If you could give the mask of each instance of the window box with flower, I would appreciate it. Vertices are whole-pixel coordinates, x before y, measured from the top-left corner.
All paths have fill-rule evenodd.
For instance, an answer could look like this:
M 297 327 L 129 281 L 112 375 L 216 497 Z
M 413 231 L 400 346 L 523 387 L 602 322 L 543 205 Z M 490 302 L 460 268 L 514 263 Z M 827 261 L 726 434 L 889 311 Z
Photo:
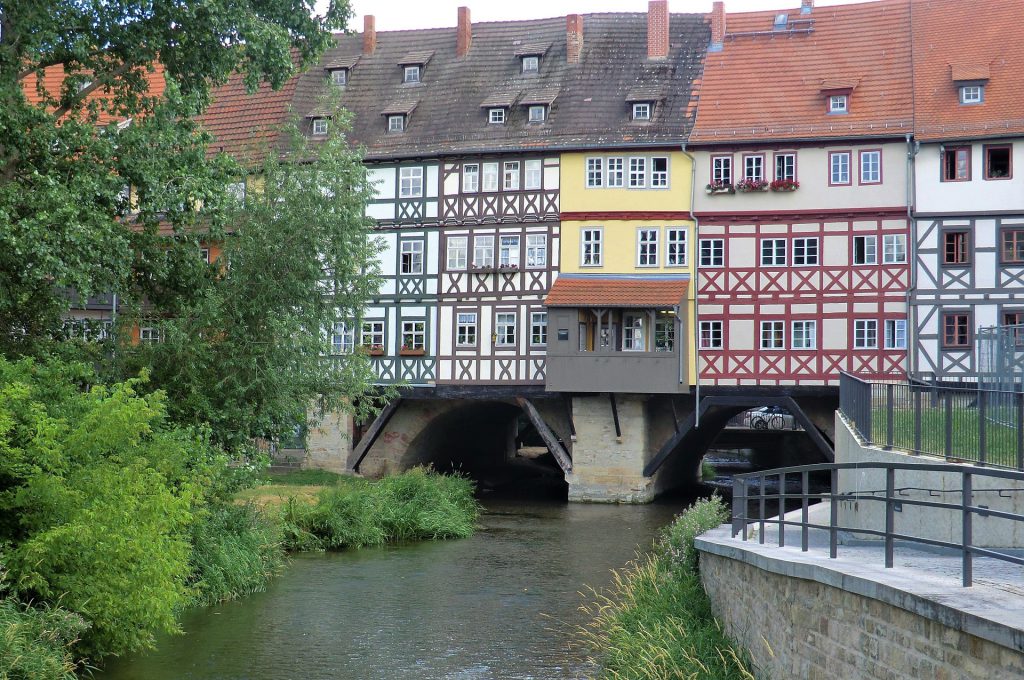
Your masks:
M 771 191 L 776 192 L 789 192 L 796 191 L 800 186 L 798 181 L 791 179 L 778 179 L 771 182 L 770 187 Z
M 745 179 L 740 181 L 736 185 L 736 190 L 742 193 L 747 193 L 751 192 L 764 191 L 768 190 L 769 184 L 766 180 L 760 179 Z
M 704 191 L 709 195 L 726 193 L 731 194 L 735 193 L 735 189 L 732 184 L 721 181 L 714 181 L 707 184 Z
M 370 356 L 384 356 L 384 349 L 382 345 L 378 344 L 366 344 L 362 346 L 366 354 Z

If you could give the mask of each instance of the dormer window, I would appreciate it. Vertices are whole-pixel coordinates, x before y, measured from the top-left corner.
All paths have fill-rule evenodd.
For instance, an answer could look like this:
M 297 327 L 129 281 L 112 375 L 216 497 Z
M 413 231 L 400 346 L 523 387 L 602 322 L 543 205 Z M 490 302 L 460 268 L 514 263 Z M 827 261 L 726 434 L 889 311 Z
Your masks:
M 843 114 L 848 113 L 848 95 L 830 95 L 828 102 L 828 114 Z
M 982 85 L 966 85 L 959 87 L 959 100 L 960 104 L 979 104 L 983 102 L 984 88 Z
M 528 111 L 528 121 L 531 123 L 538 123 L 546 121 L 547 107 L 544 105 L 530 105 Z
M 531 55 L 531 56 L 522 56 L 522 73 L 526 74 L 539 72 L 539 56 Z
M 401 114 L 388 115 L 388 132 L 403 132 L 405 128 L 405 116 Z
M 404 74 L 403 83 L 417 83 L 421 82 L 421 67 L 418 65 L 410 65 L 404 67 Z
M 638 121 L 647 121 L 651 120 L 653 106 L 652 106 L 651 102 L 637 102 L 632 104 L 632 119 Z
M 330 70 L 330 78 L 333 85 L 340 87 L 344 87 L 347 85 L 348 77 L 348 69 L 344 68 L 339 68 Z
M 325 118 L 315 118 L 312 122 L 312 134 L 316 136 L 323 136 L 328 134 L 328 120 Z
M 502 107 L 497 107 L 488 109 L 488 124 L 503 125 L 506 121 L 506 109 Z

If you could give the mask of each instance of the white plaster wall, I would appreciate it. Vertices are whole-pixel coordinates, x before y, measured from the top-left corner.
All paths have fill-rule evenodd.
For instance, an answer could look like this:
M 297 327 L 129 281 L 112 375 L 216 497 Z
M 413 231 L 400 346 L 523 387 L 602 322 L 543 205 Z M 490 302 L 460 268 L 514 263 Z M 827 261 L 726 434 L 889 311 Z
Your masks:
M 1012 180 L 984 180 L 984 142 L 972 143 L 971 181 L 945 182 L 940 180 L 941 160 L 939 143 L 922 144 L 915 160 L 916 210 L 920 213 L 950 213 L 984 211 L 988 212 L 1020 210 L 1024 209 L 1024 140 L 1014 140 L 1012 144 Z
M 368 179 L 375 189 L 376 199 L 389 200 L 395 199 L 396 183 L 396 168 L 372 168 L 368 170 Z

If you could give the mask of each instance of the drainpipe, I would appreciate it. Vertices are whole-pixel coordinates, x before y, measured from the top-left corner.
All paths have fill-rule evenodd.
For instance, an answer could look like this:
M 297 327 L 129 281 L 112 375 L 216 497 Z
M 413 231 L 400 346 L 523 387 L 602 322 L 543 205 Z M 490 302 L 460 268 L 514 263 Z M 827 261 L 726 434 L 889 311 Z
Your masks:
M 913 214 L 916 198 L 916 164 L 915 159 L 919 149 L 919 143 L 914 140 L 912 133 L 906 133 L 907 153 L 907 171 L 906 192 L 908 235 L 908 247 L 909 285 L 905 295 L 907 311 L 907 322 L 911 324 L 907 331 L 908 352 L 907 356 L 908 360 L 907 372 L 908 378 L 914 373 L 918 353 L 916 331 L 916 321 L 917 309 L 911 305 L 912 294 L 916 287 L 916 229 Z
M 693 257 L 694 277 L 694 303 L 693 335 L 695 342 L 695 352 L 694 356 L 695 368 L 695 421 L 694 428 L 700 427 L 700 373 L 699 369 L 700 353 L 699 310 L 699 302 L 698 298 L 699 290 L 699 220 L 693 211 L 695 196 L 696 159 L 687 151 L 685 143 L 681 147 L 681 153 L 691 161 L 691 179 L 690 216 L 694 224 L 694 236 L 689 253 Z M 680 373 L 683 373 L 682 359 L 680 354 Z

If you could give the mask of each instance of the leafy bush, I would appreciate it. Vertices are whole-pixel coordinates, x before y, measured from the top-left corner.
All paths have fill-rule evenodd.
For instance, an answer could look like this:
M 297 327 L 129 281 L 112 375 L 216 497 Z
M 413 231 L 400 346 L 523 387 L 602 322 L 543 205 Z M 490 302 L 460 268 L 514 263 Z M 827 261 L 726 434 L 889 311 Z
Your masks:
M 271 579 L 281 572 L 284 562 L 284 555 L 279 529 L 253 505 L 225 505 L 216 506 L 206 511 L 192 527 L 192 549 L 190 561 L 192 569 L 188 584 L 193 588 L 193 605 L 210 605 L 263 591 Z
M 697 572 L 697 552 L 694 546 L 694 538 L 728 521 L 730 516 L 729 511 L 721 497 L 716 494 L 706 499 L 700 499 L 675 518 L 662 532 L 658 544 L 658 549 L 678 567 L 685 572 Z
M 72 648 L 81 633 L 89 626 L 80 616 L 61 608 L 32 608 L 21 604 L 12 599 L 0 599 L 0 680 L 74 680 L 77 666 L 72 653 Z

